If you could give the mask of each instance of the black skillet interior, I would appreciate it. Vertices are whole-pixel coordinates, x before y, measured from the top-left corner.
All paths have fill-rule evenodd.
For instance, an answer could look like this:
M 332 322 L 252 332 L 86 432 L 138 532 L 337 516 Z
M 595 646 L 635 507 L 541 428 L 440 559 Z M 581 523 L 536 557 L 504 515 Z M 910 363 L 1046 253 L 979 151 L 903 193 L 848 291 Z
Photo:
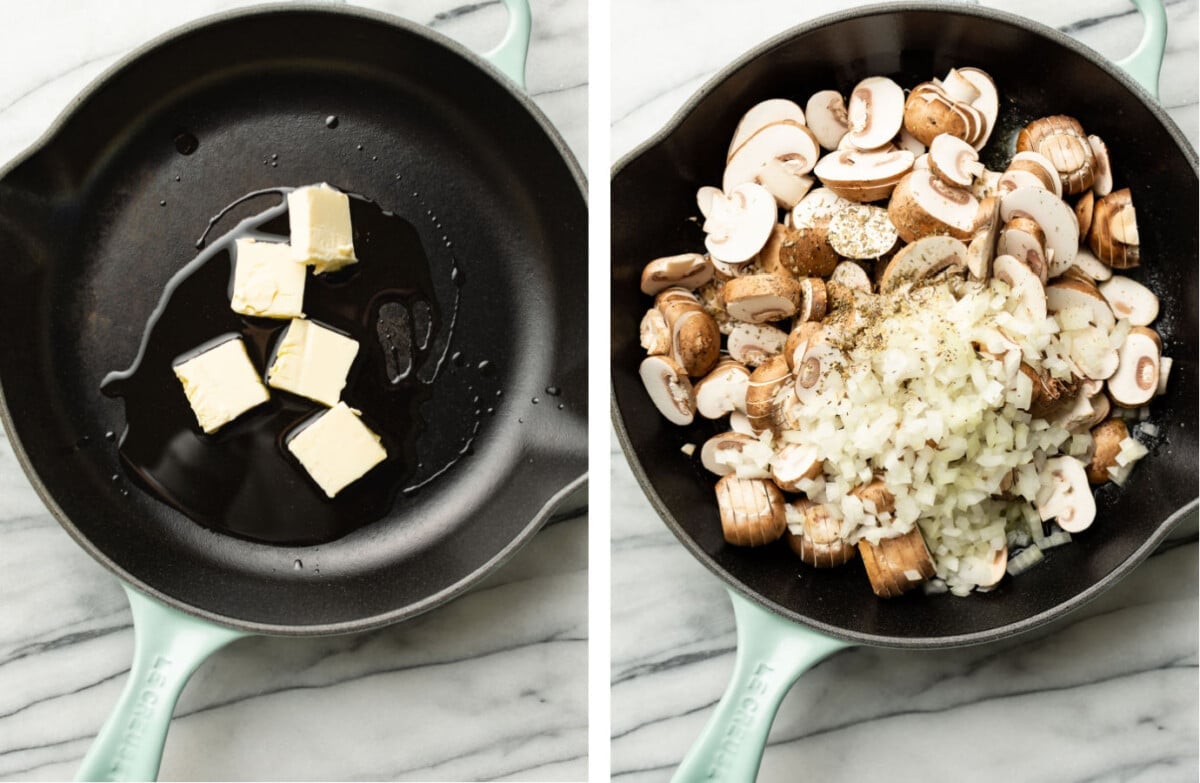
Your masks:
M 1050 30 L 1037 31 L 1013 17 L 978 9 L 925 9 L 881 7 L 812 24 L 767 43 L 707 85 L 665 133 L 619 166 L 612 180 L 612 377 L 616 424 L 631 464 L 651 502 L 690 551 L 726 582 L 779 614 L 842 638 L 893 646 L 945 646 L 981 641 L 1032 627 L 1090 597 L 1145 556 L 1178 509 L 1192 503 L 1197 493 L 1197 158 L 1179 132 L 1128 80 L 1099 65 L 1095 54 Z M 1034 116 L 1070 113 L 1109 144 L 1116 184 L 1132 188 L 1143 245 L 1144 268 L 1130 273 L 1159 292 L 1163 310 L 1156 325 L 1174 362 L 1168 395 L 1155 400 L 1151 411 L 1162 432 L 1124 490 L 1108 485 L 1100 490 L 1098 521 L 1069 546 L 1051 550 L 1045 563 L 991 592 L 964 599 L 915 595 L 884 602 L 873 596 L 860 562 L 822 573 L 803 567 L 782 542 L 760 550 L 725 545 L 713 495 L 713 477 L 679 451 L 684 443 L 700 444 L 721 428 L 703 420 L 686 429 L 670 425 L 653 409 L 636 373 L 644 352 L 639 348 L 638 323 L 651 301 L 637 290 L 641 267 L 652 257 L 704 249 L 694 199 L 698 185 L 719 184 L 727 144 L 738 119 L 752 104 L 770 97 L 788 97 L 802 103 L 816 90 L 834 88 L 846 95 L 859 79 L 884 74 L 909 88 L 956 65 L 976 65 L 988 71 L 998 83 L 1003 120 L 983 158 L 992 169 L 1002 169 L 1018 128 Z
M 63 524 L 93 555 L 138 587 L 193 613 L 254 630 L 278 633 L 344 632 L 403 619 L 455 595 L 518 548 L 547 516 L 565 487 L 577 487 L 586 471 L 586 210 L 582 176 L 564 145 L 536 108 L 481 59 L 412 25 L 381 15 L 287 8 L 221 17 L 151 48 L 85 96 L 47 142 L 0 180 L 0 251 L 8 272 L 0 312 L 6 339 L 0 343 L 0 372 L 10 434 L 39 491 Z M 461 295 L 445 366 L 417 423 L 427 472 L 454 458 L 478 421 L 471 454 L 417 494 L 400 497 L 383 520 L 320 546 L 268 546 L 214 533 L 121 479 L 116 445 L 104 436 L 124 428 L 123 404 L 98 393 L 104 374 L 130 366 L 146 322 L 170 276 L 196 254 L 195 242 L 211 217 L 236 198 L 254 190 L 322 181 L 368 197 L 413 224 L 429 261 L 443 315 Z M 214 230 L 219 233 L 280 199 L 246 203 Z

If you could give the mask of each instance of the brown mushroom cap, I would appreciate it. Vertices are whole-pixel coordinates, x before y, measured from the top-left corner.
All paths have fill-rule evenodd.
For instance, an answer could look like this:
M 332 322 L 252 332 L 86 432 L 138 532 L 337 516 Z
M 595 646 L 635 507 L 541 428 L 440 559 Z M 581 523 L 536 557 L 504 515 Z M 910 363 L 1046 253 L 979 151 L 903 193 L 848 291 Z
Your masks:
M 723 291 L 727 312 L 735 319 L 749 323 L 760 323 L 776 321 L 788 318 L 795 314 L 800 301 L 800 285 L 791 275 L 760 274 L 737 278 L 727 282 Z
M 839 261 L 839 257 L 828 241 L 828 223 L 815 226 L 804 226 L 786 229 L 783 233 L 778 252 L 779 266 L 797 279 L 808 277 L 825 277 L 832 273 Z
M 750 374 L 746 397 L 746 412 L 752 426 L 756 432 L 774 429 L 774 415 L 777 396 L 786 386 L 791 374 L 786 358 L 781 354 L 777 354 L 763 363 Z
M 929 81 L 914 88 L 910 93 L 904 105 L 903 126 L 912 136 L 928 147 L 939 134 L 945 133 L 965 140 L 971 135 L 967 117 L 963 112 L 956 110 L 954 101 L 947 96 L 942 88 Z
M 669 303 L 660 308 L 671 332 L 671 358 L 692 377 L 702 376 L 708 373 L 716 363 L 720 354 L 720 332 L 715 321 L 698 303 L 677 301 Z
M 1094 154 L 1081 125 L 1073 118 L 1062 114 L 1033 120 L 1020 131 L 1017 138 L 1017 151 L 1033 150 L 1040 153 L 1050 160 L 1059 174 L 1065 194 L 1072 195 L 1081 193 L 1092 186 L 1094 179 Z
M 827 508 L 803 497 L 790 505 L 801 518 L 801 535 L 792 534 L 790 530 L 786 535 L 786 539 L 791 549 L 808 565 L 819 568 L 837 567 L 853 559 L 857 548 L 840 537 L 840 525 L 829 513 Z
M 1022 171 L 1035 175 L 1046 189 L 1052 192 L 1058 197 L 1062 198 L 1062 182 L 1057 170 L 1051 161 L 1040 153 L 1033 150 L 1025 150 L 1014 154 L 1008 166 L 1008 171 Z
M 969 191 L 947 185 L 929 171 L 917 170 L 905 175 L 894 189 L 887 211 L 901 238 L 908 242 L 934 234 L 946 234 L 961 239 L 970 239 L 978 217 L 979 203 Z
M 971 107 L 977 110 L 982 116 L 984 120 L 983 130 L 973 144 L 977 150 L 981 149 L 986 145 L 995 126 L 999 111 L 999 99 L 998 92 L 993 79 L 984 71 L 975 67 L 965 67 L 957 69 L 959 74 L 974 85 L 980 91 L 980 96 L 971 102 Z
M 916 587 L 937 573 L 919 528 L 915 527 L 907 533 L 896 537 L 882 539 L 877 545 L 865 540 L 859 541 L 858 548 L 873 590 L 878 597 L 885 598 L 896 597 Z M 911 578 L 912 573 L 918 574 L 916 579 Z
M 1138 266 L 1140 262 L 1139 238 L 1136 221 L 1136 215 L 1129 188 L 1125 188 L 1111 193 L 1095 201 L 1091 230 L 1088 236 L 1088 244 L 1099 260 L 1115 269 L 1125 269 Z
M 824 318 L 827 308 L 827 295 L 825 283 L 820 278 L 808 277 L 800 281 L 801 294 L 800 303 L 796 315 L 797 320 L 803 322 L 819 321 Z
M 899 181 L 911 169 L 914 159 L 913 153 L 903 150 L 862 151 L 847 149 L 826 154 L 817 164 L 814 173 L 829 190 L 846 199 L 857 202 L 877 201 L 887 197 Z
M 983 173 L 985 167 L 978 161 L 978 152 L 967 141 L 948 134 L 938 134 L 929 146 L 930 164 L 935 174 L 948 184 L 956 187 L 969 188 L 976 177 Z
M 770 466 L 772 479 L 780 489 L 789 492 L 800 492 L 800 482 L 807 479 L 812 479 L 821 474 L 823 461 L 819 453 L 814 447 L 795 443 L 789 443 L 780 448 L 771 459 Z
M 1117 466 L 1116 459 L 1120 451 L 1122 441 L 1129 436 L 1128 428 L 1122 420 L 1113 418 L 1100 424 L 1091 430 L 1094 445 L 1092 458 L 1087 467 L 1087 477 L 1090 484 L 1097 485 L 1105 483 L 1111 479 L 1109 468 Z
M 786 514 L 783 497 L 778 488 L 768 480 L 739 478 L 728 474 L 716 483 L 716 492 L 724 537 L 729 544 L 749 547 L 765 545 L 778 539 L 786 529 Z
M 1094 191 L 1090 190 L 1082 195 L 1076 203 L 1075 208 L 1075 212 L 1079 226 L 1079 237 L 1081 241 L 1085 239 L 1090 229 L 1094 212 Z

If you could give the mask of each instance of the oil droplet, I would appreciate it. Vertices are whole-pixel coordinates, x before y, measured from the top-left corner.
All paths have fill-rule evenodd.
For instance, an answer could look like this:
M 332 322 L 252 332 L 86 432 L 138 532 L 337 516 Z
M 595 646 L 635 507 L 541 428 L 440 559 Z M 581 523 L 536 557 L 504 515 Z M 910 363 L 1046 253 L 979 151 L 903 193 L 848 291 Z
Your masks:
M 161 207 L 165 207 L 167 202 L 164 200 L 160 200 L 159 204 L 160 206 Z
M 115 483 L 120 481 L 120 477 L 121 478 L 120 474 L 112 474 L 111 479 L 111 481 Z
M 181 179 L 180 175 L 176 175 L 173 179 L 177 182 L 181 181 Z
M 339 124 L 339 120 L 337 116 L 333 115 L 330 115 L 325 118 L 325 126 L 330 129 L 337 128 Z
M 486 412 L 490 415 L 495 415 L 495 411 L 493 407 L 487 407 Z
M 276 161 L 272 161 L 271 163 L 271 167 L 275 168 L 279 165 L 278 164 Z
M 271 160 L 277 160 L 278 158 L 278 154 L 272 154 L 271 156 Z
M 519 424 L 523 424 L 523 418 L 518 418 L 518 422 Z
M 465 283 L 465 275 L 458 266 L 453 266 L 450 273 L 450 278 L 457 286 L 462 287 Z
M 378 156 L 374 156 L 373 154 L 372 158 L 372 161 L 376 161 L 378 160 Z
M 538 397 L 533 397 L 531 401 L 533 405 L 539 404 L 540 401 Z
M 461 352 L 456 352 L 451 356 L 451 360 L 454 365 L 461 368 L 465 366 L 467 362 L 465 358 Z
M 195 152 L 198 148 L 199 143 L 197 138 L 193 135 L 185 131 L 178 131 L 174 137 L 174 142 L 177 152 L 183 155 L 189 155 Z
M 357 150 L 362 151 L 364 148 L 365 147 L 361 144 L 359 144 L 356 146 Z
M 552 385 L 546 387 L 545 391 L 548 395 L 556 397 L 560 395 L 561 391 L 558 387 Z
M 293 570 L 301 570 L 303 567 L 303 562 L 299 559 L 295 559 L 293 565 Z
M 557 409 L 559 410 L 563 410 L 565 407 L 566 406 L 562 403 L 560 403 L 557 405 Z
M 122 496 L 126 497 L 130 494 L 129 493 L 128 489 L 123 488 L 119 490 L 119 491 Z
M 107 431 L 104 436 L 106 440 L 111 442 L 116 440 L 116 435 L 114 431 Z
M 502 397 L 503 395 L 503 390 L 499 388 L 496 392 L 496 397 Z
M 84 434 L 75 444 L 75 448 L 80 449 L 86 446 L 90 441 L 90 437 Z
M 488 360 L 483 360 L 477 365 L 477 369 L 482 376 L 489 377 L 494 375 L 494 365 Z

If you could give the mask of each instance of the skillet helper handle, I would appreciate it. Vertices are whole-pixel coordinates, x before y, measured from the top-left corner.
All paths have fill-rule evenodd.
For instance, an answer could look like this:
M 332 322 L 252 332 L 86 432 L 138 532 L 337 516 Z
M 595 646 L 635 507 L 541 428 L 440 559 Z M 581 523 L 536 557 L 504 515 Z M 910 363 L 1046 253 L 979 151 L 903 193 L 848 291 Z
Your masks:
M 674 783 L 698 783 L 702 781 L 727 781 L 731 783 L 748 783 L 756 778 L 771 726 L 781 701 L 799 676 L 818 662 L 851 644 L 795 624 L 764 609 L 730 590 L 737 628 L 737 654 L 731 682 L 702 733 L 673 776 Z
M 1167 25 L 1166 11 L 1162 0 L 1130 0 L 1143 16 L 1144 26 L 1143 36 L 1136 49 L 1128 56 L 1115 63 L 1146 89 L 1155 99 L 1159 98 L 1159 77 L 1166 47 Z
M 497 46 L 483 55 L 493 66 L 507 76 L 523 90 L 526 86 L 525 77 L 526 61 L 529 49 L 531 28 L 531 12 L 528 0 L 503 0 L 508 14 L 508 25 L 503 38 Z
M 130 601 L 135 633 L 135 651 L 130 675 L 120 699 L 85 756 L 75 780 L 96 781 L 149 781 L 157 778 L 168 728 L 177 699 L 190 676 L 209 655 L 245 633 L 215 625 L 170 608 L 123 585 Z

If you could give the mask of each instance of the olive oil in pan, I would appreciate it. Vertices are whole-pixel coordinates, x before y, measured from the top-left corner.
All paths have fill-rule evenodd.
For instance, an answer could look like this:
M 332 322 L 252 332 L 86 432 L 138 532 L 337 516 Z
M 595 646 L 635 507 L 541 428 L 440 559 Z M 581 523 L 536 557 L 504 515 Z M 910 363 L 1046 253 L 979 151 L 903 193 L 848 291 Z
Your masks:
M 296 545 L 328 542 L 387 515 L 401 490 L 413 490 L 458 461 L 478 430 L 479 420 L 461 422 L 464 438 L 445 444 L 440 454 L 418 456 L 418 440 L 441 439 L 441 433 L 426 433 L 421 409 L 431 403 L 450 342 L 460 292 L 452 282 L 453 260 L 440 259 L 437 282 L 415 226 L 363 198 L 351 196 L 351 215 L 358 263 L 333 274 L 307 277 L 304 304 L 306 316 L 356 338 L 360 347 L 342 397 L 382 439 L 389 458 L 330 501 L 286 449 L 286 441 L 300 424 L 324 408 L 318 403 L 272 388 L 270 401 L 250 411 L 212 435 L 202 434 L 171 365 L 230 333 L 242 336 L 254 366 L 264 378 L 275 344 L 289 321 L 242 316 L 230 310 L 229 299 L 236 239 L 249 236 L 264 241 L 288 241 L 288 220 L 285 202 L 248 218 L 204 249 L 169 282 L 143 336 L 138 355 L 128 370 L 107 375 L 100 388 L 107 395 L 124 399 L 127 425 L 118 445 L 123 465 L 137 483 L 197 522 L 218 531 L 261 542 Z M 263 190 L 233 202 L 224 212 Z

